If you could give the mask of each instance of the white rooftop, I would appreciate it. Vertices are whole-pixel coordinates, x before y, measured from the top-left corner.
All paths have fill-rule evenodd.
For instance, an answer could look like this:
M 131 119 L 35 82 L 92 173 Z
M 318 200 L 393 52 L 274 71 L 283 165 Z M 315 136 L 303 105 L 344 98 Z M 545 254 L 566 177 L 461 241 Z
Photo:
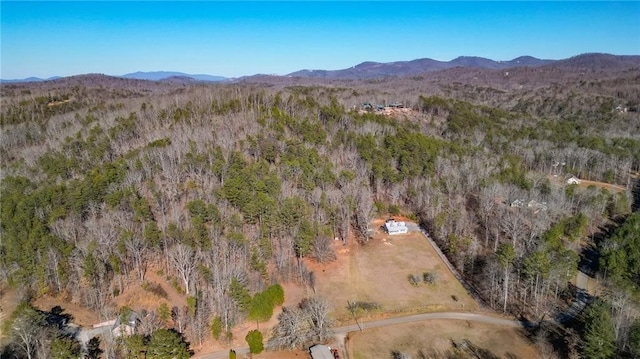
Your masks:
M 334 359 L 334 357 L 329 347 L 325 345 L 322 345 L 318 344 L 309 348 L 309 351 L 313 359 Z
M 394 220 L 390 220 L 385 223 L 385 228 L 389 234 L 396 233 L 407 233 L 408 229 L 405 222 L 400 221 L 398 222 Z

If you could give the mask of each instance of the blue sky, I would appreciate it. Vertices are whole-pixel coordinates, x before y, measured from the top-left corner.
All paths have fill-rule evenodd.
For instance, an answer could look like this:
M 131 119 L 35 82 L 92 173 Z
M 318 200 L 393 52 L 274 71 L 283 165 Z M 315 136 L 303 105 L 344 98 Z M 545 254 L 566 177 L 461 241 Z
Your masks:
M 531 2 L 527 1 L 511 2 L 460 2 L 456 1 L 436 2 L 265 2 L 150 2 L 64 2 L 0 1 L 1 67 L 0 77 L 6 79 L 89 73 L 120 75 L 130 72 L 167 70 L 235 77 L 260 73 L 286 74 L 301 69 L 337 69 L 349 67 L 364 61 L 390 62 L 428 57 L 439 60 L 450 60 L 459 56 L 480 56 L 500 60 L 508 60 L 523 55 L 554 59 L 564 58 L 587 52 L 604 52 L 618 54 L 640 54 L 640 2 Z

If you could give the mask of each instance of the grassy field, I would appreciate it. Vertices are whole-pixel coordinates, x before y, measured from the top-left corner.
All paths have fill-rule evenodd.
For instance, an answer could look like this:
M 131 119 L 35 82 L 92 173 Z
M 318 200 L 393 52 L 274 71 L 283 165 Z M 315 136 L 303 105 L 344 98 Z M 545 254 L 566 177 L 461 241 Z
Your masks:
M 351 245 L 347 246 L 337 245 L 338 260 L 328 264 L 317 264 L 310 262 L 309 267 L 316 273 L 317 293 L 327 299 L 333 307 L 333 316 L 341 323 L 352 321 L 351 313 L 347 309 L 347 302 L 359 301 L 374 302 L 380 304 L 380 310 L 370 313 L 360 313 L 360 318 L 387 316 L 423 312 L 453 310 L 477 310 L 478 306 L 441 260 L 424 236 L 419 233 L 412 233 L 390 236 L 380 230 L 376 230 L 371 240 L 365 246 Z M 413 286 L 408 279 L 409 274 L 418 275 L 421 279 L 424 272 L 433 272 L 437 274 L 436 284 L 421 283 Z M 374 228 L 379 228 L 382 220 L 374 222 Z
M 413 358 L 420 358 L 419 351 L 421 351 L 428 357 L 436 352 L 440 357 L 452 348 L 452 341 L 459 343 L 463 340 L 467 340 L 477 347 L 488 351 L 499 358 L 519 359 L 538 358 L 537 352 L 533 344 L 521 334 L 520 329 L 497 326 L 481 323 L 453 320 L 434 320 L 425 322 L 397 325 L 352 333 L 348 343 L 349 358 L 354 359 L 383 358 L 392 358 L 391 351 L 398 351 L 408 355 Z

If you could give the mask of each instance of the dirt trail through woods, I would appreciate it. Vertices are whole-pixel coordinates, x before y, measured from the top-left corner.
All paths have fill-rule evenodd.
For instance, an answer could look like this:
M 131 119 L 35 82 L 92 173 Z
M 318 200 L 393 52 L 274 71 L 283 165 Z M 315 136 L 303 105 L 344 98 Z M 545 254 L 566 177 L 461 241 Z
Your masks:
M 592 185 L 597 187 L 600 188 L 605 188 L 611 192 L 616 193 L 621 192 L 626 190 L 626 188 L 622 186 L 603 182 L 587 180 L 581 180 L 581 183 L 578 185 L 582 188 L 586 188 Z

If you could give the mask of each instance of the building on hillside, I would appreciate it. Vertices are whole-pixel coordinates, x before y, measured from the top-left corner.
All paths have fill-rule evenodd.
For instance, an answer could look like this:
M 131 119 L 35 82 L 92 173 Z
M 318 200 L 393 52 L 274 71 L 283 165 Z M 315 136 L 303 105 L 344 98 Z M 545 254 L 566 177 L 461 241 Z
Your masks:
M 616 111 L 620 113 L 624 113 L 628 112 L 628 108 L 621 105 L 619 105 L 616 107 Z
M 511 201 L 510 207 L 517 208 L 527 208 L 537 213 L 540 211 L 545 211 L 547 210 L 547 206 L 546 202 L 539 202 L 535 200 L 531 200 L 527 202 L 523 199 L 517 199 L 512 202 Z
M 374 109 L 373 105 L 370 103 L 364 103 L 362 104 L 361 105 L 361 109 L 364 110 L 365 110 L 369 111 Z
M 114 337 L 127 336 L 133 335 L 139 321 L 139 317 L 137 313 L 133 311 L 129 311 L 126 313 L 124 313 L 118 316 L 113 325 L 112 331 L 111 331 Z
M 566 180 L 566 183 L 569 184 L 580 184 L 581 182 L 581 180 L 574 176 L 572 176 Z
M 309 352 L 312 359 L 334 359 L 334 356 L 332 352 L 330 347 L 329 347 L 325 345 L 317 344 L 315 345 L 314 345 L 309 348 Z
M 539 202 L 535 200 L 531 200 L 527 203 L 527 207 L 531 209 L 536 213 L 540 211 L 546 211 L 548 208 L 546 202 Z
M 408 227 L 407 227 L 405 222 L 398 222 L 393 219 L 388 219 L 384 225 L 385 231 L 390 235 L 403 234 L 408 233 Z

